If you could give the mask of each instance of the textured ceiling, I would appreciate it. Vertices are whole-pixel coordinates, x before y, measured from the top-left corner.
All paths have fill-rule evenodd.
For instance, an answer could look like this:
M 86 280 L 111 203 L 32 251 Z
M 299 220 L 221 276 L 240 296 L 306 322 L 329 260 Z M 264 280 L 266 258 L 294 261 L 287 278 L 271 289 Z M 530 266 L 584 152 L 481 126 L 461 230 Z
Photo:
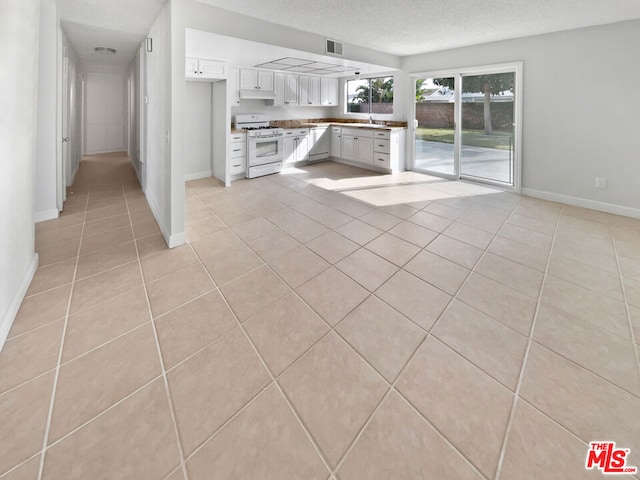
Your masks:
M 345 42 L 401 56 L 499 40 L 626 20 L 640 17 L 640 0 L 482 0 L 322 0 L 196 0 L 203 3 L 282 25 L 322 35 Z M 59 14 L 64 28 L 85 65 L 103 65 L 122 68 L 132 60 L 137 46 L 144 37 L 167 0 L 57 0 Z M 93 51 L 94 46 L 116 47 L 118 54 L 108 57 Z
M 203 3 L 282 25 L 326 36 L 334 39 L 388 53 L 402 56 L 506 39 L 640 18 L 640 0 L 634 0 L 390 0 L 246 0 L 240 1 L 218 0 L 196 0 Z

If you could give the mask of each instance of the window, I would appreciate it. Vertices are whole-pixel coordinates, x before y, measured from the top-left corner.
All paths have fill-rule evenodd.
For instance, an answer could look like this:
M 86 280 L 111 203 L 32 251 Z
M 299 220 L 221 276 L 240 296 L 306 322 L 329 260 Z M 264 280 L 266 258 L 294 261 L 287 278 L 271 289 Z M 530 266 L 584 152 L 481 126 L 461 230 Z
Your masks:
M 379 77 L 372 78 L 348 80 L 346 84 L 347 98 L 347 112 L 354 113 L 393 114 L 393 77 Z

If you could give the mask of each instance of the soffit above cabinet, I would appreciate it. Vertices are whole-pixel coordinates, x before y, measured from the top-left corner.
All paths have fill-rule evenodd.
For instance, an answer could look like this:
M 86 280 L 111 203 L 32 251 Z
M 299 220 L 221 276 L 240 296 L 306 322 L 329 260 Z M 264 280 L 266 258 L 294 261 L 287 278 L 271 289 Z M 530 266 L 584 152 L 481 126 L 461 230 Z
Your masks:
M 338 58 L 226 36 L 188 28 L 186 32 L 185 53 L 187 57 L 204 58 L 222 61 L 241 68 L 252 68 L 278 70 L 296 74 L 308 74 L 332 77 L 344 77 L 359 71 L 362 75 L 392 72 L 397 69 L 388 66 L 355 62 L 346 58 Z

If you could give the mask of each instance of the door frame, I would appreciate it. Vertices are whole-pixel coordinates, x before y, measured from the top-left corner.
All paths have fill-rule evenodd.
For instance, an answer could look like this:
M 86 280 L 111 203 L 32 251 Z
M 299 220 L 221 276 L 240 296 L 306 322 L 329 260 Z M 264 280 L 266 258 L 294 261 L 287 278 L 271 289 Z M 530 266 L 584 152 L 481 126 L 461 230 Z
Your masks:
M 410 101 L 409 115 L 411 120 L 409 124 L 410 134 L 410 159 L 409 163 L 410 169 L 414 171 L 416 156 L 415 144 L 416 122 L 415 83 L 417 79 L 445 77 L 455 77 L 454 100 L 454 174 L 444 174 L 437 172 L 425 172 L 431 175 L 453 180 L 462 180 L 498 186 L 516 193 L 521 193 L 522 183 L 522 129 L 523 73 L 524 65 L 523 61 L 505 63 L 420 72 L 413 72 L 409 73 L 411 89 L 409 89 Z M 461 175 L 460 163 L 461 135 L 461 114 L 462 110 L 461 97 L 461 87 L 462 77 L 475 75 L 514 72 L 515 76 L 514 85 L 514 135 L 513 186 L 501 182 L 473 177 L 466 177 Z

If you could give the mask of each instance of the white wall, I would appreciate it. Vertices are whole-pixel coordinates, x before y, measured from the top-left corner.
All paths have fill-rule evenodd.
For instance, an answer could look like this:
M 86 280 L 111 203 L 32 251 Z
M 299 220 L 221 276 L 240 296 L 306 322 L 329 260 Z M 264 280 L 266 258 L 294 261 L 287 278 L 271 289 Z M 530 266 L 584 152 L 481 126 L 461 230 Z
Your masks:
M 92 154 L 121 151 L 126 150 L 125 136 L 126 88 L 124 75 L 120 73 L 88 72 L 86 87 L 86 107 L 85 154 Z
M 212 129 L 212 84 L 207 82 L 197 82 L 191 81 L 186 84 L 186 108 L 188 113 L 185 117 L 184 129 L 185 139 L 185 150 L 184 154 L 185 170 L 185 180 L 208 177 L 212 175 L 211 161 Z
M 174 198 L 172 191 L 172 180 L 175 181 L 171 155 L 171 129 L 171 23 L 170 13 L 171 5 L 169 2 L 162 10 L 147 35 L 153 39 L 153 53 L 145 52 L 145 89 L 148 100 L 147 109 L 145 169 L 146 174 L 145 194 L 165 239 L 169 246 L 175 246 L 184 243 L 183 229 L 177 233 L 182 233 L 182 238 L 171 238 L 176 232 L 172 224 L 172 202 Z M 181 170 L 179 181 L 184 185 L 183 151 L 174 163 L 178 164 Z M 183 122 L 177 130 L 181 131 L 185 128 Z M 184 205 L 184 197 L 179 202 Z
M 36 206 L 35 221 L 42 221 L 58 217 L 56 174 L 57 162 L 56 158 L 58 137 L 56 133 L 57 113 L 57 61 L 58 27 L 57 9 L 55 0 L 41 0 L 40 5 L 39 63 L 38 86 L 37 149 L 36 172 Z
M 39 0 L 3 0 L 0 18 L 0 105 L 0 202 L 0 346 L 1 349 L 37 266 L 37 255 L 34 250 L 35 174 L 37 114 L 39 29 L 26 27 L 39 25 Z
M 523 192 L 552 199 L 640 217 L 640 64 L 637 60 L 637 48 L 640 43 L 640 20 L 625 22 L 486 44 L 403 58 L 403 69 L 409 72 L 421 72 L 518 61 L 524 61 L 523 112 Z M 595 189 L 595 177 L 607 178 L 607 189 Z

